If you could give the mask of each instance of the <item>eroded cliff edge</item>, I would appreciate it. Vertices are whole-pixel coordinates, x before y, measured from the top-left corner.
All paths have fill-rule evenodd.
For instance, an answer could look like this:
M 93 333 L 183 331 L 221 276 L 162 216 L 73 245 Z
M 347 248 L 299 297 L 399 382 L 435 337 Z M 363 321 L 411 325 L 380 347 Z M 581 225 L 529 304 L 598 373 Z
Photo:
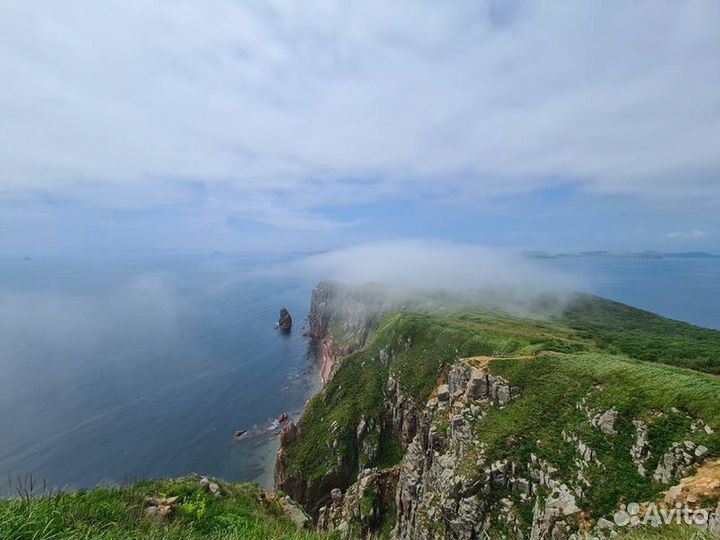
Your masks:
M 677 500 L 707 507 L 709 516 L 705 528 L 720 529 L 717 504 L 720 479 L 713 485 L 712 470 L 720 450 L 717 430 L 720 419 L 720 384 L 715 377 L 608 354 L 605 345 L 560 323 L 495 314 L 482 310 L 404 310 L 382 300 L 382 295 L 341 290 L 337 285 L 323 284 L 314 291 L 310 320 L 311 333 L 321 341 L 330 367 L 326 387 L 310 401 L 300 421 L 283 431 L 276 467 L 276 486 L 309 509 L 319 528 L 350 538 L 481 538 L 485 535 L 524 538 L 608 537 L 624 530 L 611 520 L 620 503 L 653 501 L 672 506 Z M 701 483 L 687 480 L 710 474 Z
M 312 419 L 308 420 L 308 412 L 319 399 L 323 404 L 328 391 L 327 387 L 312 399 L 301 419 L 283 429 L 280 436 L 280 445 L 275 468 L 275 487 L 303 504 L 317 516 L 320 506 L 330 501 L 332 489 L 340 488 L 345 489 L 356 474 L 358 457 L 351 444 L 339 448 L 338 440 L 333 438 L 331 448 L 315 447 L 305 448 L 336 434 L 340 426 L 339 420 L 327 426 L 320 425 Z M 308 319 L 309 329 L 308 334 L 316 343 L 321 361 L 320 374 L 324 386 L 331 380 L 339 359 L 363 349 L 379 320 L 389 311 L 390 306 L 382 290 L 370 286 L 357 289 L 344 288 L 335 283 L 324 282 L 314 287 Z M 323 459 L 319 454 L 328 451 L 326 463 L 318 465 Z M 305 432 L 312 429 L 311 435 Z M 324 430 L 328 433 L 317 433 Z

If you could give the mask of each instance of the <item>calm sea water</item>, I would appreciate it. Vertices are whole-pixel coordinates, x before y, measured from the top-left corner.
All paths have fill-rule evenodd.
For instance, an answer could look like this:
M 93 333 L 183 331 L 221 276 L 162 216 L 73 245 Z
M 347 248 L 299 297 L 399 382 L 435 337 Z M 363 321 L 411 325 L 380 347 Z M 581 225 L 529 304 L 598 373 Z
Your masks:
M 8 491 L 6 478 L 31 473 L 58 487 L 90 486 L 102 482 L 198 473 L 271 485 L 273 458 L 278 445 L 276 418 L 284 411 L 296 416 L 317 385 L 315 358 L 300 330 L 309 306 L 311 284 L 285 276 L 267 275 L 266 269 L 279 261 L 214 256 L 210 257 L 170 257 L 128 261 L 104 257 L 70 262 L 48 259 L 0 260 L 0 489 Z M 297 324 L 290 335 L 279 334 L 273 327 L 282 306 L 288 307 Z M 249 429 L 245 440 L 234 441 L 235 430 Z
M 94 257 L 72 260 L 0 258 L 0 493 L 13 492 L 2 479 L 30 473 L 56 487 L 86 487 L 100 482 L 201 473 L 239 481 L 254 481 L 271 486 L 273 461 L 278 442 L 275 418 L 285 411 L 296 416 L 317 387 L 317 362 L 307 340 L 300 335 L 302 322 L 308 310 L 312 283 L 267 269 L 282 266 L 279 259 L 216 256 Z M 673 260 L 561 259 L 541 262 L 581 276 L 588 291 L 696 324 L 720 328 L 720 260 Z M 283 305 L 293 313 L 296 325 L 289 337 L 278 334 L 273 326 Z M 233 435 L 238 428 L 251 430 L 246 440 L 235 441 Z

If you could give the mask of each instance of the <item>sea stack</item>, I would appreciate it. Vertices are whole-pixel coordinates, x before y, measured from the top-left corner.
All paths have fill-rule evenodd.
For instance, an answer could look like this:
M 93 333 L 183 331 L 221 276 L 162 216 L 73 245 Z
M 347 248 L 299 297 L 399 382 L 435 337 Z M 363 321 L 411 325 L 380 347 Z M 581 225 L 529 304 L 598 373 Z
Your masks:
M 292 327 L 292 318 L 289 312 L 285 307 L 280 310 L 280 317 L 277 324 L 278 329 L 284 332 L 289 332 Z

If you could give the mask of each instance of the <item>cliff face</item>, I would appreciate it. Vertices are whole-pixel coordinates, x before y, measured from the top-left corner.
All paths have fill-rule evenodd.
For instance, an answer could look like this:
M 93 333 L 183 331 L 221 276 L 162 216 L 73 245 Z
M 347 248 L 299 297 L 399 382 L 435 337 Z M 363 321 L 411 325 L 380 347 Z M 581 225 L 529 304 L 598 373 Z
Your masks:
M 321 361 L 320 375 L 324 385 L 328 382 L 337 363 L 338 359 L 362 348 L 376 323 L 390 308 L 379 292 L 371 288 L 357 289 L 349 289 L 330 282 L 324 282 L 316 286 L 312 294 L 310 311 L 308 315 L 309 329 L 309 336 L 319 341 Z
M 287 454 L 287 448 L 302 441 L 303 422 L 301 418 L 297 423 L 293 423 L 283 428 L 280 434 L 280 447 L 276 458 L 275 469 L 275 489 L 280 490 L 302 504 L 316 517 L 320 507 L 330 499 L 332 490 L 341 487 L 346 488 L 352 475 L 352 467 L 347 458 L 340 456 L 336 466 L 319 476 L 311 478 L 292 466 Z
M 482 433 L 493 432 L 501 418 L 523 397 L 521 389 L 506 378 L 489 373 L 490 358 L 459 359 L 448 371 L 447 382 L 437 386 L 423 408 L 418 409 L 403 395 L 397 381 L 389 378 L 385 405 L 386 421 L 403 443 L 410 440 L 399 466 L 361 469 L 356 482 L 343 491 L 335 489 L 329 505 L 320 508 L 319 529 L 339 532 L 343 538 L 460 539 L 495 537 L 542 539 L 587 538 L 610 538 L 624 530 L 612 520 L 612 512 L 606 517 L 592 517 L 600 492 L 628 471 L 615 461 L 617 447 L 623 448 L 622 462 L 636 468 L 638 478 L 626 483 L 627 493 L 618 492 L 619 497 L 640 498 L 654 492 L 659 503 L 670 509 L 677 501 L 698 508 L 699 498 L 682 486 L 713 483 L 712 495 L 704 504 L 709 517 L 701 528 L 720 534 L 720 478 L 696 480 L 706 470 L 713 470 L 715 461 L 702 465 L 708 448 L 692 441 L 703 440 L 711 429 L 702 420 L 686 418 L 692 423 L 685 442 L 672 442 L 667 449 L 652 449 L 647 436 L 647 426 L 634 419 L 635 430 L 629 432 L 617 425 L 623 423 L 616 409 L 592 410 L 582 398 L 572 408 L 585 416 L 575 431 L 559 431 L 559 455 L 567 456 L 565 462 L 540 456 L 549 454 L 537 440 L 533 451 L 526 452 L 514 447 L 527 444 L 524 430 L 516 431 L 508 438 L 493 441 Z M 652 471 L 644 469 L 653 451 L 660 453 Z M 493 451 L 493 443 L 511 447 L 505 451 Z M 563 414 L 557 409 L 546 414 Z
M 669 508 L 677 501 L 706 509 L 709 517 L 703 527 L 720 534 L 720 477 L 708 480 L 720 450 L 720 382 L 705 375 L 582 350 L 598 348 L 595 342 L 576 341 L 565 327 L 478 314 L 432 316 L 404 314 L 382 319 L 391 310 L 376 297 L 339 291 L 336 286 L 320 286 L 312 297 L 311 330 L 334 363 L 326 387 L 310 402 L 300 422 L 283 430 L 276 468 L 276 486 L 307 506 L 321 531 L 335 531 L 342 538 L 412 538 L 467 539 L 490 537 L 548 539 L 606 537 L 631 532 L 612 520 L 620 504 L 656 502 Z M 688 486 L 705 486 L 701 497 Z
M 534 538 L 561 537 L 567 532 L 563 516 L 578 512 L 573 496 L 568 486 L 550 477 L 557 470 L 536 459 L 526 464 L 519 464 L 507 459 L 493 461 L 485 455 L 484 445 L 474 434 L 481 428 L 488 409 L 505 406 L 520 397 L 520 390 L 505 379 L 488 374 L 486 358 L 458 361 L 449 371 L 448 384 L 440 385 L 421 413 L 418 433 L 410 445 L 401 465 L 396 496 L 397 512 L 396 536 L 403 539 L 426 538 L 478 538 L 503 532 L 515 538 L 529 536 Z M 536 496 L 542 491 L 541 486 L 561 492 L 565 498 L 546 516 L 541 512 L 545 509 Z M 533 513 L 533 522 L 537 522 L 538 531 L 532 531 L 513 510 L 516 499 Z
M 316 339 L 322 339 L 326 337 L 337 291 L 337 286 L 330 283 L 321 283 L 316 286 L 312 293 L 310 310 L 308 315 L 309 331 L 309 336 Z
M 347 290 L 328 282 L 317 285 L 312 293 L 311 306 L 308 316 L 309 336 L 317 341 L 321 360 L 320 374 L 324 386 L 329 381 L 340 359 L 363 347 L 378 318 L 388 311 L 388 306 L 371 290 Z M 303 442 L 304 417 L 294 423 L 281 430 L 280 445 L 275 466 L 275 487 L 302 503 L 316 516 L 321 505 L 330 500 L 330 492 L 336 488 L 346 488 L 356 471 L 356 456 L 338 452 L 337 443 L 326 451 L 335 455 L 334 463 L 320 474 L 311 477 L 291 465 L 292 459 L 288 457 L 288 449 Z M 358 444 L 362 446 L 366 433 L 358 435 Z M 332 432 L 337 429 L 331 424 L 328 430 Z

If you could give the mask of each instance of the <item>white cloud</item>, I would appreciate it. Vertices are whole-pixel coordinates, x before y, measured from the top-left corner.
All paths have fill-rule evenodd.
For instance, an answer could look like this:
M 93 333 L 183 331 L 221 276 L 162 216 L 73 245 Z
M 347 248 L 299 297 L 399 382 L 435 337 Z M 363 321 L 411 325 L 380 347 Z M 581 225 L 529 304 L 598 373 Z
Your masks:
M 214 207 L 279 227 L 320 230 L 341 226 L 312 211 L 314 206 L 412 198 L 417 192 L 468 201 L 486 196 L 521 193 L 570 179 L 591 192 L 627 194 L 671 200 L 720 197 L 717 174 L 720 169 L 720 3 L 712 1 L 472 2 L 238 2 L 223 0 L 199 3 L 121 1 L 116 2 L 15 0 L 0 6 L 0 195 L 60 194 L 107 206 L 144 207 L 176 200 L 183 192 L 167 186 L 178 181 L 201 183 Z M 229 191 L 234 198 L 220 205 L 212 202 Z
M 686 232 L 670 232 L 666 234 L 666 238 L 671 239 L 681 239 L 692 240 L 705 238 L 708 236 L 706 232 L 699 230 L 693 230 Z
M 518 255 L 482 246 L 425 240 L 401 239 L 367 243 L 314 255 L 301 260 L 296 266 L 316 280 L 330 279 L 350 284 L 380 283 L 420 289 L 451 289 L 463 291 L 490 289 L 521 289 L 526 291 L 573 290 L 580 288 L 579 280 L 565 273 L 551 270 Z

